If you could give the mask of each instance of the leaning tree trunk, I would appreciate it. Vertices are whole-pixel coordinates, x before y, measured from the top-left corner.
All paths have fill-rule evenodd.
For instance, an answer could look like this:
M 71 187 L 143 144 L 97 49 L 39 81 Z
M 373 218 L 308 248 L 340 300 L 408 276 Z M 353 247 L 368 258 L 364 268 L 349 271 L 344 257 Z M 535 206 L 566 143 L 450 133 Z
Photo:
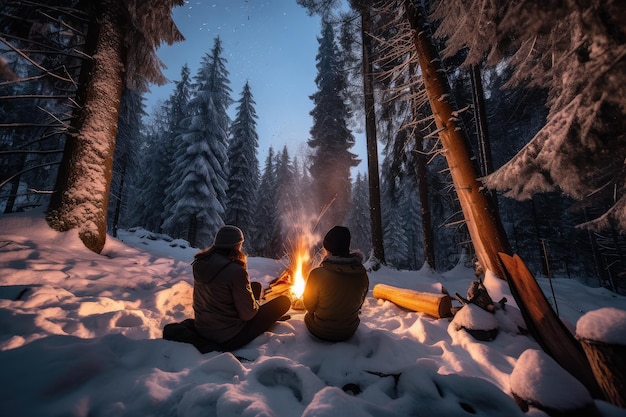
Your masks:
M 95 7 L 97 25 L 91 26 L 89 36 L 95 36 L 95 47 L 92 56 L 91 75 L 87 80 L 84 91 L 84 100 L 75 120 L 74 133 L 68 137 L 55 193 L 48 210 L 48 223 L 58 231 L 78 230 L 79 236 L 87 248 L 99 254 L 104 246 L 106 238 L 106 217 L 112 174 L 112 165 L 121 96 L 123 88 L 124 62 L 123 34 L 121 28 L 121 2 L 114 0 L 100 0 Z
M 469 147 L 461 132 L 461 127 L 457 124 L 453 109 L 449 102 L 450 90 L 431 38 L 420 8 L 416 7 L 413 0 L 404 0 L 405 13 L 414 33 L 413 40 L 416 48 L 425 88 L 452 178 L 477 257 L 482 267 L 492 272 L 502 279 L 506 276 L 498 255 L 499 252 L 511 254 L 511 250 L 503 228 L 489 197 L 482 192 L 477 173 Z
M 385 261 L 383 239 L 380 188 L 380 181 L 379 176 L 375 110 L 374 93 L 373 68 L 371 60 L 371 38 L 369 34 L 371 26 L 371 9 L 367 6 L 363 6 L 361 12 L 362 24 L 361 28 L 362 40 L 363 77 L 364 99 L 366 132 L 368 167 L 370 211 L 370 215 L 372 238 L 372 255 L 384 265 Z

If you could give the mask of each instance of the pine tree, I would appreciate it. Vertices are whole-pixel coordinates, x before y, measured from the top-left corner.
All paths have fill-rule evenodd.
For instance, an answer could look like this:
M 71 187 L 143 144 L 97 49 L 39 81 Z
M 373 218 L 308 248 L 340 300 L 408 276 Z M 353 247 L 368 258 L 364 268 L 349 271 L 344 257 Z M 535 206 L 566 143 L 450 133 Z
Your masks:
M 123 210 L 127 209 L 128 185 L 129 175 L 135 160 L 137 159 L 137 154 L 140 143 L 137 139 L 141 134 L 142 126 L 142 117 L 145 113 L 142 101 L 142 96 L 138 91 L 126 89 L 123 94 L 118 123 L 118 129 L 115 150 L 115 156 L 113 164 L 113 178 L 111 188 L 111 197 L 109 201 L 109 229 L 112 236 L 117 238 L 117 230 L 119 226 Z
M 279 212 L 282 218 L 294 219 L 298 214 L 298 194 L 297 181 L 295 168 L 292 162 L 286 144 L 281 153 L 276 155 L 275 171 L 276 175 L 276 187 L 278 206 Z M 283 224 L 283 231 L 291 225 Z
M 177 163 L 176 157 L 184 155 L 186 145 L 182 140 L 183 122 L 188 116 L 186 112 L 191 98 L 192 90 L 189 67 L 186 63 L 181 69 L 181 79 L 175 83 L 175 87 L 172 94 L 165 103 L 166 119 L 166 128 L 161 135 L 162 139 L 157 148 L 159 163 L 155 166 L 156 170 L 153 174 L 155 183 L 153 189 L 156 194 L 150 197 L 155 201 L 155 209 L 160 215 L 160 220 L 158 224 L 158 230 L 162 228 L 163 223 L 170 213 L 175 202 L 173 194 L 169 194 L 165 191 L 174 189 L 180 179 L 171 175 Z
M 534 194 L 557 190 L 577 200 L 587 200 L 606 213 L 588 225 L 594 228 L 617 228 L 626 231 L 626 196 L 624 192 L 626 177 L 624 154 L 626 147 L 626 108 L 624 104 L 626 69 L 624 54 L 626 35 L 622 18 L 626 12 L 626 5 L 623 1 L 611 0 L 600 2 L 560 2 L 547 9 L 543 3 L 527 0 L 516 2 L 483 0 L 473 2 L 470 7 L 460 1 L 438 2 L 437 17 L 442 18 L 439 34 L 447 37 L 447 52 L 451 54 L 460 49 L 469 49 L 466 65 L 472 65 L 487 55 L 494 66 L 507 62 L 514 71 L 508 86 L 522 85 L 547 88 L 549 112 L 547 122 L 528 144 L 508 163 L 486 178 L 484 183 L 492 189 L 507 191 L 507 195 L 523 200 Z
M 424 265 L 425 254 L 423 248 L 422 223 L 417 185 L 415 183 L 415 177 L 407 175 L 401 178 L 399 187 L 403 191 L 400 195 L 399 206 L 400 219 L 406 239 L 407 251 L 407 256 L 398 266 L 404 269 L 415 270 L 419 269 Z
M 161 107 L 155 111 L 153 119 L 147 127 L 142 139 L 137 166 L 132 172 L 131 189 L 132 200 L 131 207 L 133 208 L 131 217 L 135 219 L 133 226 L 140 226 L 150 231 L 159 232 L 163 221 L 161 217 L 163 210 L 163 197 L 164 191 L 161 187 L 159 179 L 159 173 L 161 169 L 163 157 L 162 146 L 164 142 L 163 137 L 166 131 L 165 117 L 165 108 Z
M 280 229 L 276 192 L 276 178 L 274 164 L 275 164 L 273 147 L 270 147 L 266 160 L 257 195 L 255 222 L 254 241 L 252 245 L 255 255 L 272 258 L 277 258 L 281 252 Z
M 195 94 L 188 103 L 186 114 L 191 115 L 182 121 L 183 131 L 180 136 L 183 145 L 181 154 L 177 155 L 176 164 L 172 175 L 178 181 L 168 188 L 168 194 L 172 194 L 175 201 L 164 224 L 164 229 L 176 236 L 187 238 L 192 246 L 201 247 L 210 245 L 217 229 L 224 224 L 222 217 L 224 213 L 227 183 L 227 165 L 228 129 L 230 122 L 227 110 L 231 103 L 229 82 L 220 39 L 217 37 L 210 55 L 205 55 L 195 78 Z
M 16 1 L 4 2 L 0 19 L 0 36 L 3 45 L 0 60 L 0 148 L 3 152 L 0 170 L 0 212 L 8 213 L 30 207 L 47 207 L 51 195 L 40 190 L 53 190 L 59 160 L 71 118 L 69 109 L 76 105 L 75 96 L 83 55 L 76 52 L 84 50 L 84 34 L 87 28 L 86 15 L 73 7 L 69 0 L 51 0 L 44 3 Z M 63 10 L 63 19 L 58 19 L 57 10 Z M 13 95 L 11 100 L 1 99 Z
M 255 108 L 255 102 L 247 81 L 243 88 L 236 112 L 236 116 L 231 127 L 228 151 L 229 170 L 227 195 L 228 201 L 225 216 L 225 222 L 239 227 L 248 236 L 244 247 L 249 251 L 250 242 L 253 238 L 252 234 L 256 211 L 256 195 L 260 180 L 259 162 L 257 157 L 258 141 L 258 135 L 256 129 L 256 122 L 257 116 Z
M 184 39 L 171 19 L 172 6 L 183 4 L 178 0 L 171 0 L 159 3 L 112 0 L 99 0 L 88 5 L 90 24 L 84 54 L 92 57 L 83 63 L 76 102 L 82 105 L 72 123 L 73 135 L 67 139 L 54 194 L 51 199 L 48 214 L 48 223 L 58 231 L 78 230 L 79 237 L 88 248 L 98 253 L 103 249 L 106 238 L 106 213 L 112 176 L 112 166 L 120 98 L 124 87 L 144 92 L 149 82 L 164 83 L 166 79 L 161 72 L 162 64 L 156 56 L 156 49 L 163 41 L 171 43 Z
M 135 197 L 134 209 L 137 219 L 136 225 L 140 225 L 148 230 L 160 233 L 166 214 L 173 204 L 172 196 L 165 193 L 175 179 L 172 175 L 175 164 L 175 157 L 182 146 L 180 140 L 182 119 L 186 118 L 185 111 L 191 95 L 191 85 L 189 69 L 186 63 L 181 69 L 181 79 L 175 82 L 174 90 L 168 99 L 155 109 L 155 113 L 149 123 L 141 153 L 140 162 L 137 166 L 133 184 Z
M 353 249 L 358 250 L 366 256 L 371 252 L 372 245 L 371 232 L 371 226 L 369 208 L 369 188 L 367 176 L 363 175 L 359 171 L 353 184 L 351 195 L 351 201 L 350 210 L 347 218 L 346 225 L 351 230 L 352 241 L 351 245 Z
M 401 194 L 399 185 L 401 176 L 392 172 L 391 155 L 386 151 L 381 177 L 382 179 L 382 185 L 381 189 L 383 197 L 382 215 L 383 223 L 385 258 L 387 265 L 399 268 L 406 266 L 408 255 L 408 240 L 405 230 L 405 221 L 403 209 L 400 204 Z
M 310 170 L 313 181 L 313 191 L 316 207 L 319 213 L 326 205 L 331 204 L 321 222 L 323 230 L 335 224 L 343 224 L 349 207 L 351 189 L 350 170 L 360 162 L 349 150 L 355 144 L 354 137 L 346 125 L 350 115 L 342 97 L 346 87 L 332 27 L 330 23 L 324 21 L 322 25 L 322 36 L 319 40 L 319 50 L 316 58 L 318 74 L 315 81 L 318 89 L 311 97 L 315 106 L 311 112 L 314 124 L 310 131 L 311 137 L 307 143 L 313 149 Z

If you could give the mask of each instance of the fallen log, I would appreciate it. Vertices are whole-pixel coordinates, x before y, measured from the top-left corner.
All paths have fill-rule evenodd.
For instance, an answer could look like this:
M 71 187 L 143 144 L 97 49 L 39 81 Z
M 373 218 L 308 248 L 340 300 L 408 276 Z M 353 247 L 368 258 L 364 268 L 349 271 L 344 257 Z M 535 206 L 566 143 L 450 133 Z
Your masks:
M 413 290 L 400 288 L 384 284 L 376 284 L 373 288 L 373 296 L 378 299 L 382 299 L 390 301 L 399 306 L 413 311 L 422 312 L 436 318 L 445 318 L 453 316 L 452 312 L 451 297 L 446 294 L 440 294 L 421 292 Z

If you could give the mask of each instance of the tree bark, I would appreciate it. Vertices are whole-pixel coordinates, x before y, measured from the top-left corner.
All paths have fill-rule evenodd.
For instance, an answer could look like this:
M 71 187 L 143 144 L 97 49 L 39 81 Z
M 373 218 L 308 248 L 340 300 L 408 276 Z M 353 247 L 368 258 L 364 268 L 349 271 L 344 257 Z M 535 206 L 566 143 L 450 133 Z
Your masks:
M 487 175 L 493 172 L 494 168 L 487 122 L 486 111 L 486 107 L 484 101 L 484 93 L 480 68 L 476 65 L 472 65 L 470 69 L 472 92 L 472 98 L 476 123 L 476 127 L 480 151 L 481 171 L 481 175 Z
M 112 167 L 120 103 L 124 80 L 124 57 L 121 2 L 117 0 L 101 0 L 96 4 L 94 20 L 99 24 L 91 26 L 89 36 L 95 36 L 95 46 L 92 61 L 91 75 L 85 84 L 83 106 L 76 119 L 74 133 L 68 137 L 54 197 L 51 201 L 48 213 L 48 222 L 55 230 L 62 231 L 78 229 L 79 236 L 87 248 L 99 254 L 103 248 L 106 240 L 106 216 L 112 176 Z
M 376 284 L 372 290 L 373 296 L 378 299 L 388 300 L 399 306 L 413 311 L 422 312 L 436 318 L 444 318 L 453 316 L 452 311 L 451 297 L 446 294 L 442 294 L 422 292 L 404 288 L 400 288 L 384 284 Z
M 429 187 L 427 163 L 427 156 L 424 149 L 424 139 L 417 128 L 414 132 L 415 146 L 415 168 L 418 184 L 418 191 L 420 202 L 421 222 L 422 224 L 424 261 L 430 268 L 435 269 L 436 265 L 436 260 L 434 246 L 434 232 L 432 224 L 432 220 L 429 195 Z M 418 93 L 412 81 L 411 88 L 413 97 L 413 116 L 415 120 L 419 120 L 421 111 L 423 104 L 416 98 Z M 417 73 L 417 65 L 413 64 L 409 67 L 413 78 Z
M 363 79 L 365 115 L 369 185 L 370 217 L 372 237 L 372 255 L 383 264 L 385 263 L 385 256 L 384 252 L 381 207 L 380 187 L 376 127 L 376 120 L 374 96 L 373 92 L 374 88 L 374 81 L 373 68 L 371 60 L 371 38 L 369 34 L 371 27 L 371 9 L 364 5 L 361 10 L 361 21 L 362 21 L 361 32 L 362 37 Z
M 434 233 L 433 231 L 429 195 L 429 191 L 426 156 L 423 151 L 423 140 L 416 135 L 416 144 L 418 148 L 415 155 L 416 160 L 416 164 L 415 168 L 418 181 L 418 187 L 422 220 L 423 244 L 424 257 L 425 261 L 431 269 L 435 269 Z
M 499 252 L 511 254 L 511 250 L 502 225 L 490 199 L 481 190 L 476 168 L 473 163 L 470 149 L 461 132 L 461 126 L 457 125 L 453 109 L 448 100 L 450 90 L 447 80 L 443 74 L 443 69 L 433 44 L 431 37 L 420 9 L 415 6 L 412 0 L 404 0 L 405 14 L 414 32 L 413 40 L 416 48 L 425 88 L 442 144 L 444 152 L 478 260 L 483 268 L 489 270 L 502 279 L 506 276 L 498 256 Z

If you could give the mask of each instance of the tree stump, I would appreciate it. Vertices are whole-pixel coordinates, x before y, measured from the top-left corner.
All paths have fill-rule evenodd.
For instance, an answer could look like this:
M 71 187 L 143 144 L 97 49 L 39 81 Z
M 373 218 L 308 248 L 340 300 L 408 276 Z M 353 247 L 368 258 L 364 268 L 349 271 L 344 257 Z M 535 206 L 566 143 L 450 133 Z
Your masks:
M 607 401 L 619 407 L 626 408 L 626 311 L 613 308 L 602 308 L 587 313 L 578 321 L 576 329 L 576 337 L 581 343 L 592 368 L 594 375 L 606 397 Z

